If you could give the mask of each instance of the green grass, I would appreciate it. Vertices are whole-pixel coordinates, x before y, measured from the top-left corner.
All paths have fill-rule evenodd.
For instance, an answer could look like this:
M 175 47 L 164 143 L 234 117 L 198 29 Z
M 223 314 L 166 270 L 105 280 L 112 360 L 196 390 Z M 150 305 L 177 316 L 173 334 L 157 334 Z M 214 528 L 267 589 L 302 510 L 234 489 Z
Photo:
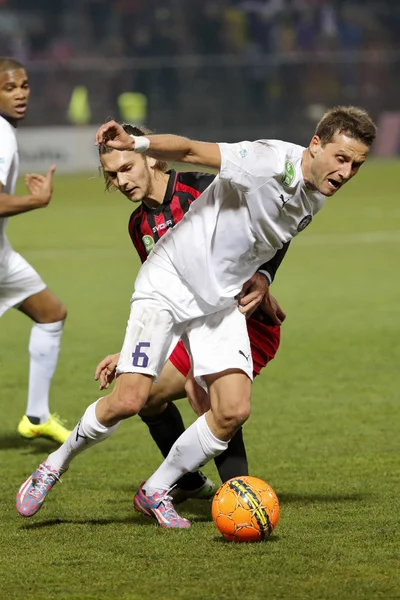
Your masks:
M 23 442 L 14 432 L 25 407 L 27 381 L 29 320 L 12 310 L 2 318 L 0 333 L 0 371 L 2 386 L 2 418 L 0 424 L 1 477 L 0 564 L 1 598 L 18 599 L 130 600 L 156 597 L 164 600 L 283 599 L 392 599 L 400 597 L 399 540 L 400 438 L 399 434 L 400 294 L 399 274 L 400 212 L 396 182 L 400 164 L 372 162 L 322 212 L 292 246 L 278 274 L 273 290 L 287 313 L 278 357 L 254 383 L 253 412 L 245 431 L 251 473 L 270 482 L 281 500 L 281 520 L 271 538 L 262 544 L 234 545 L 223 541 L 210 520 L 209 504 L 191 502 L 183 506 L 181 513 L 194 521 L 190 531 L 166 532 L 132 510 L 131 498 L 138 485 L 158 466 L 161 457 L 138 418 L 124 423 L 112 439 L 77 458 L 40 513 L 31 520 L 21 520 L 14 508 L 14 495 L 20 484 L 53 447 L 49 441 Z M 55 196 L 49 209 L 14 218 L 8 230 L 13 244 L 37 269 L 70 310 L 59 365 L 52 388 L 52 407 L 74 425 L 88 404 L 99 396 L 92 374 L 99 358 L 120 348 L 128 314 L 128 304 L 138 264 L 127 235 L 127 220 L 131 207 L 119 195 L 104 195 L 98 178 L 57 176 Z M 185 401 L 180 403 L 187 425 L 194 419 Z M 204 471 L 217 478 L 213 464 Z

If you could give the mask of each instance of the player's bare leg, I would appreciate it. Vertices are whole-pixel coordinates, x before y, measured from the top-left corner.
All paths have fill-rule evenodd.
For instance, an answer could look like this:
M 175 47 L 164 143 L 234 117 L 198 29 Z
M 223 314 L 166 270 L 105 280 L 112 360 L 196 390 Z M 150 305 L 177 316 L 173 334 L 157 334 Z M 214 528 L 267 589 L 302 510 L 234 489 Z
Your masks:
M 237 430 L 248 418 L 250 411 L 251 381 L 244 372 L 236 369 L 231 369 L 220 373 L 204 377 L 209 388 L 211 408 L 184 432 L 174 445 L 166 459 L 159 468 L 139 490 L 134 500 L 135 506 L 139 506 L 142 512 L 148 498 L 150 503 L 154 497 L 168 493 L 175 483 L 183 474 L 194 470 L 224 451 L 228 447 L 228 442 Z M 153 510 L 153 514 L 163 527 L 163 521 Z
M 148 399 L 140 414 L 140 415 L 149 416 L 157 414 L 165 408 L 167 403 L 186 397 L 185 388 L 185 383 L 186 379 L 170 361 L 167 362 L 158 378 L 158 381 L 153 383 Z
M 236 431 L 247 419 L 250 413 L 251 381 L 243 371 L 232 369 L 213 375 L 209 375 L 204 377 L 209 387 L 211 409 L 191 425 L 179 439 L 172 449 L 167 458 L 152 477 L 145 483 L 145 488 L 150 494 L 154 491 L 164 491 L 170 489 L 183 473 L 190 471 L 207 462 L 225 450 L 229 441 Z
M 215 457 L 214 461 L 218 471 L 222 484 L 234 477 L 245 476 L 249 474 L 246 450 L 243 438 L 243 432 L 241 426 L 234 434 L 230 440 L 227 449 L 219 455 Z M 197 383 L 193 377 L 188 377 L 186 382 L 185 387 L 189 402 L 199 417 L 210 409 L 210 399 L 208 393 Z
M 119 376 L 111 393 L 92 404 L 87 408 L 83 416 L 66 441 L 42 463 L 39 467 L 22 485 L 17 494 L 16 503 L 18 512 L 23 516 L 29 517 L 36 513 L 41 507 L 48 493 L 68 468 L 71 462 L 78 454 L 109 437 L 116 429 L 120 421 L 138 413 L 146 402 L 152 383 L 152 377 L 136 373 L 126 373 Z
M 229 441 L 240 426 L 244 424 L 250 415 L 251 381 L 243 371 L 232 369 L 219 374 L 205 376 L 204 379 L 209 387 L 209 391 L 211 408 L 205 415 L 207 423 L 211 433 L 220 440 Z
M 96 418 L 101 425 L 108 428 L 113 426 L 122 420 L 138 414 L 146 403 L 153 383 L 153 376 L 137 373 L 121 373 L 117 379 L 112 392 L 108 395 L 99 399 L 96 408 Z
M 18 309 L 29 317 L 34 323 L 31 332 L 29 344 L 30 361 L 28 395 L 26 412 L 18 426 L 18 431 L 21 436 L 30 439 L 42 436 L 52 439 L 60 443 L 65 441 L 70 433 L 63 425 L 59 417 L 55 414 L 51 414 L 49 404 L 49 395 L 50 385 L 57 365 L 63 328 L 67 313 L 65 306 L 55 295 L 46 288 L 24 300 Z

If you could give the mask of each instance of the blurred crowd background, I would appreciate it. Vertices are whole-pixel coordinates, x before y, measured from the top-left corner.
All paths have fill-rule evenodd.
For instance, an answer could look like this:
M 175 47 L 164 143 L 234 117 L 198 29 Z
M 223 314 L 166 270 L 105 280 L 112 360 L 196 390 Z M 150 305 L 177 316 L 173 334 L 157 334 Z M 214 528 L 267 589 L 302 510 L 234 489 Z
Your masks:
M 111 117 L 123 120 L 144 122 L 158 131 L 170 131 L 207 139 L 236 139 L 240 137 L 280 137 L 300 140 L 326 107 L 339 103 L 354 103 L 366 107 L 377 120 L 381 112 L 398 110 L 400 93 L 400 2 L 395 0 L 36 0 L 0 0 L 0 55 L 12 55 L 28 66 L 32 87 L 32 103 L 27 125 L 97 124 Z

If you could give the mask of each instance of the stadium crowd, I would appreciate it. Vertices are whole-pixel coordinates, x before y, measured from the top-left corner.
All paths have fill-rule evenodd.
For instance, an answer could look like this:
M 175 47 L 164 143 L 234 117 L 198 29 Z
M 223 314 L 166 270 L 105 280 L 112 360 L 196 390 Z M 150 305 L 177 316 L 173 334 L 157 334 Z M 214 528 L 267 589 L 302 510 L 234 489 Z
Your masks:
M 240 0 L 86 0 L 37 0 L 34 5 L 28 0 L 1 0 L 0 4 L 1 54 L 12 54 L 25 61 L 38 59 L 63 60 L 74 57 L 111 57 L 175 56 L 185 54 L 214 54 L 258 51 L 270 53 L 278 52 L 368 49 L 375 46 L 399 48 L 400 8 L 394 0 Z
M 64 124 L 71 121 L 68 111 L 71 94 L 79 84 L 87 90 L 90 109 L 86 111 L 86 122 L 98 123 L 110 116 L 126 118 L 121 112 L 118 99 L 123 92 L 138 92 L 146 98 L 146 119 L 157 127 L 170 123 L 171 129 L 197 135 L 206 113 L 208 130 L 203 133 L 211 139 L 223 136 L 235 125 L 234 135 L 241 137 L 237 114 L 242 115 L 248 126 L 264 124 L 273 135 L 285 136 L 283 121 L 293 128 L 283 115 L 292 114 L 295 109 L 315 120 L 320 110 L 335 103 L 352 103 L 364 105 L 376 117 L 383 110 L 395 110 L 399 89 L 399 59 L 400 5 L 394 0 L 87 0 L 37 0 L 33 6 L 30 0 L 0 0 L 0 54 L 13 56 L 28 65 L 33 86 L 41 89 L 40 101 L 33 105 L 28 120 L 30 124 Z

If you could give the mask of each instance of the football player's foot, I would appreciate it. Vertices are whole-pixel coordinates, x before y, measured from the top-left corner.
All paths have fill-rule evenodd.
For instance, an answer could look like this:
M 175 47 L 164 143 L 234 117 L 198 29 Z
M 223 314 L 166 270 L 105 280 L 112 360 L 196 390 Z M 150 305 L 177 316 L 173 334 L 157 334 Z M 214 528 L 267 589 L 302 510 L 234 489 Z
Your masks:
M 169 493 L 172 499 L 175 504 L 179 504 L 183 502 L 188 499 L 194 499 L 211 500 L 214 496 L 217 490 L 217 487 L 214 482 L 209 479 L 201 473 L 204 480 L 203 484 L 201 486 L 194 489 L 185 489 L 175 486 Z
M 55 441 L 61 444 L 64 443 L 71 433 L 72 432 L 65 428 L 62 421 L 58 415 L 52 414 L 45 423 L 37 424 L 33 424 L 25 414 L 18 425 L 17 432 L 23 437 L 27 439 L 33 439 L 39 437 L 44 437 Z
M 160 494 L 156 493 L 148 497 L 143 489 L 143 483 L 134 497 L 134 506 L 135 510 L 149 516 L 154 517 L 163 528 L 178 528 L 186 529 L 190 527 L 190 522 L 186 519 L 180 517 L 173 506 L 171 496 L 166 492 Z
M 58 472 L 50 467 L 45 461 L 39 465 L 37 470 L 22 484 L 16 496 L 16 506 L 17 510 L 22 516 L 27 517 L 33 516 L 41 507 L 48 494 L 57 481 L 61 481 Z

